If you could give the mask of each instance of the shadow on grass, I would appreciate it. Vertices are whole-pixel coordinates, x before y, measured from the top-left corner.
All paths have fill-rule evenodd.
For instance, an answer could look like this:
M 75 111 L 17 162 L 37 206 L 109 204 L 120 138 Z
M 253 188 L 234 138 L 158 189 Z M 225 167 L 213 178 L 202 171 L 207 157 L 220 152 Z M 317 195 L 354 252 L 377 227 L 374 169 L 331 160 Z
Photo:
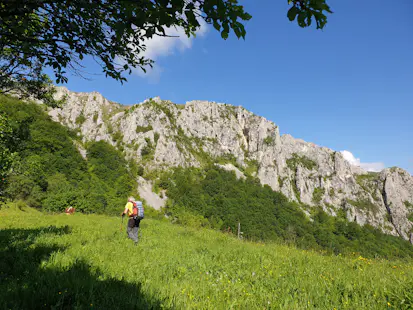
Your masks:
M 69 266 L 56 269 L 42 267 L 42 262 L 51 259 L 54 253 L 65 250 L 64 248 L 54 245 L 34 245 L 35 239 L 43 234 L 51 234 L 58 235 L 70 234 L 70 227 L 58 228 L 51 226 L 37 229 L 10 229 L 0 230 L 0 309 L 117 309 L 157 309 L 162 308 L 159 301 L 144 296 L 140 286 L 113 279 L 99 280 L 101 273 L 90 266 L 87 262 L 80 260 Z

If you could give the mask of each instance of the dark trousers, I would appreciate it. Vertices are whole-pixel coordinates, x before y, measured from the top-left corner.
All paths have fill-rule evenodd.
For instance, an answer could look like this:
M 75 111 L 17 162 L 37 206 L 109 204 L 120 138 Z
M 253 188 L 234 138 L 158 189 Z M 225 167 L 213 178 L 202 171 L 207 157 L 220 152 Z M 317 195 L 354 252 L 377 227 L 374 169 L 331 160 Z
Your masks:
M 127 229 L 127 233 L 128 237 L 134 241 L 136 244 L 138 241 L 138 233 L 140 221 L 139 219 L 129 218 L 128 223 Z

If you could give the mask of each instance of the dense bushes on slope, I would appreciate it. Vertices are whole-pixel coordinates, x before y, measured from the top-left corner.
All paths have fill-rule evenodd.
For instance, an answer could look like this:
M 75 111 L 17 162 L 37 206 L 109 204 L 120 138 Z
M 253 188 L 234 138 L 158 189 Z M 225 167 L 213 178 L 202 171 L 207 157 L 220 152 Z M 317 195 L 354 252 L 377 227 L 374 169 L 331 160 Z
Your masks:
M 167 190 L 167 194 L 170 200 L 167 212 L 181 222 L 186 223 L 196 222 L 200 225 L 209 226 L 219 229 L 226 230 L 230 227 L 232 231 L 236 231 L 239 221 L 245 238 L 256 240 L 275 240 L 292 243 L 302 248 L 310 248 L 320 250 L 325 250 L 331 254 L 358 252 L 370 257 L 378 256 L 387 258 L 404 257 L 413 257 L 413 247 L 406 241 L 399 238 L 387 235 L 368 225 L 363 227 L 347 221 L 344 216 L 333 217 L 320 210 L 314 211 L 310 219 L 304 214 L 296 203 L 290 202 L 283 194 L 272 191 L 270 187 L 262 185 L 252 178 L 243 179 L 237 179 L 234 173 L 222 170 L 214 166 L 203 171 L 196 169 L 177 169 L 172 173 L 165 174 L 158 182 L 158 186 Z
M 118 213 L 123 206 L 126 198 L 134 189 L 134 180 L 127 163 L 120 152 L 110 145 L 102 141 L 90 143 L 86 146 L 87 160 L 83 159 L 73 142 L 77 135 L 58 123 L 51 121 L 41 105 L 24 103 L 12 98 L 1 96 L 0 101 L 0 114 L 11 129 L 11 138 L 1 143 L 9 146 L 7 156 L 2 156 L 0 165 L 6 167 L 4 174 L 3 189 L 0 193 L 3 199 L 24 200 L 32 207 L 42 207 L 47 210 L 54 211 L 63 211 L 67 206 L 72 206 L 83 212 L 95 212 Z

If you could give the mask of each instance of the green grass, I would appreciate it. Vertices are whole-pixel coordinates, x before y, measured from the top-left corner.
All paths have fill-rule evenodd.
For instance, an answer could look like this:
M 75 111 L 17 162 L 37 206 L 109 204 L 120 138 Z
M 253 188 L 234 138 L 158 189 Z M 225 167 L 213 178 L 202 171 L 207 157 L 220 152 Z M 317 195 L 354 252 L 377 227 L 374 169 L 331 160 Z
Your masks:
M 352 257 L 324 256 L 319 253 L 299 250 L 283 245 L 242 242 L 226 234 L 206 229 L 195 230 L 149 218 L 141 221 L 140 244 L 135 247 L 126 237 L 124 229 L 120 232 L 120 218 L 95 215 L 48 215 L 26 208 L 11 207 L 0 209 L 0 308 L 5 309 L 137 309 L 289 309 L 410 309 L 413 305 L 413 264 L 365 259 L 356 254 Z

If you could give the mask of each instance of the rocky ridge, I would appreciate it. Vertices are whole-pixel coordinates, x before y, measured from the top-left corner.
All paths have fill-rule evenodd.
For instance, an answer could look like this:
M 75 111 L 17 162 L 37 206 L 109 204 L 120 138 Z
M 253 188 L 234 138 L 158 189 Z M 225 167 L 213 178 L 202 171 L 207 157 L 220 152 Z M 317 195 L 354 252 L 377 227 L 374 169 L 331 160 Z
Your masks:
M 306 212 L 310 212 L 312 207 L 320 206 L 328 213 L 336 216 L 343 215 L 361 225 L 369 224 L 380 229 L 386 233 L 400 236 L 413 242 L 413 177 L 407 172 L 399 168 L 388 168 L 378 173 L 367 172 L 358 167 L 353 166 L 338 152 L 286 135 L 280 135 L 279 128 L 273 122 L 254 114 L 239 106 L 203 101 L 191 101 L 181 105 L 156 98 L 146 100 L 142 103 L 131 106 L 124 106 L 109 101 L 97 92 L 87 93 L 75 93 L 59 86 L 57 93 L 58 98 L 66 97 L 66 104 L 61 108 L 53 109 L 48 112 L 54 120 L 80 132 L 83 142 L 104 140 L 124 151 L 127 157 L 134 160 L 145 169 L 146 174 L 156 170 L 179 166 L 187 167 L 192 166 L 198 167 L 207 162 L 215 162 L 225 169 L 235 171 L 238 177 L 242 174 L 257 177 L 261 183 L 269 185 L 273 190 L 281 192 L 294 201 L 298 201 L 307 206 Z

